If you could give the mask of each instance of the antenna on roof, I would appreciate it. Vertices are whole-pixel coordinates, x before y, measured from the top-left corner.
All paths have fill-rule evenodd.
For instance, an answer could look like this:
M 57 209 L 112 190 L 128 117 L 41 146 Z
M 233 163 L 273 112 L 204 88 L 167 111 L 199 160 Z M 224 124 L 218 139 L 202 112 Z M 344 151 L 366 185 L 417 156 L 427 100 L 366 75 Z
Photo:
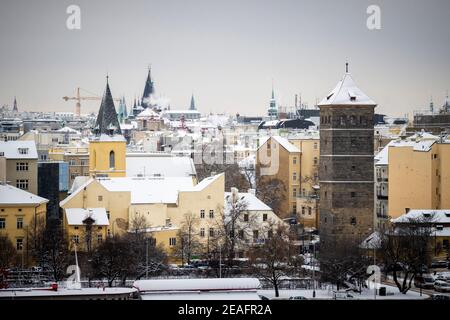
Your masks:
M 347 60 L 346 65 L 346 73 L 348 73 L 348 68 L 349 64 Z

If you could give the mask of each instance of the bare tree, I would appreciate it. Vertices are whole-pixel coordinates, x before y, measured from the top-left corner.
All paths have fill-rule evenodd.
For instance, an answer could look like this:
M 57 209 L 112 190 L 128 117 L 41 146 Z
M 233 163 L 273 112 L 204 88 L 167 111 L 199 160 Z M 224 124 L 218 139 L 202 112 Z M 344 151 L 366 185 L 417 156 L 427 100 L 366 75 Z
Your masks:
M 280 214 L 282 204 L 286 199 L 286 187 L 283 181 L 277 178 L 273 178 L 260 176 L 256 176 L 256 196 L 262 201 L 266 204 L 278 215 Z
M 17 253 L 15 248 L 13 244 L 7 235 L 0 235 L 0 269 L 6 269 L 10 268 L 13 264 L 15 260 Z
M 343 287 L 350 288 L 356 291 L 361 291 L 361 287 L 365 285 L 364 282 L 368 276 L 366 273 L 367 267 L 372 263 L 362 248 L 360 248 L 359 243 L 352 238 L 347 237 L 343 237 L 334 243 L 332 249 L 322 250 L 320 257 L 320 270 L 321 280 L 325 282 L 329 282 L 337 286 L 338 290 Z
M 431 248 L 434 216 L 419 218 L 410 218 L 406 221 L 387 228 L 380 233 L 380 251 L 382 260 L 386 270 L 392 270 L 393 274 L 393 279 L 400 292 L 404 294 L 411 288 L 412 282 L 415 276 L 422 273 L 425 266 L 429 265 L 431 258 Z M 403 279 L 399 279 L 400 275 Z
M 203 163 L 200 165 L 196 165 L 196 169 L 197 175 L 199 181 L 211 176 L 212 174 L 225 173 L 225 190 L 231 190 L 232 187 L 236 187 L 240 190 L 248 190 L 251 186 L 242 171 L 238 164 L 207 164 Z
M 291 244 L 288 227 L 283 224 L 272 224 L 268 229 L 267 235 L 263 244 L 254 246 L 250 252 L 250 267 L 251 273 L 271 283 L 275 291 L 275 296 L 279 297 L 279 287 L 280 283 L 284 277 L 297 273 L 298 268 L 302 263 L 300 258 L 292 247 Z
M 202 247 L 199 237 L 198 226 L 199 222 L 199 218 L 192 213 L 193 212 L 189 212 L 184 215 L 184 219 L 182 221 L 180 225 L 180 229 L 178 233 L 178 242 L 174 249 L 174 255 L 181 259 L 183 266 L 185 260 L 189 265 L 193 256 L 201 252 L 203 248 Z
M 255 226 L 255 217 L 248 212 L 248 204 L 244 197 L 239 194 L 237 188 L 231 188 L 231 194 L 226 197 L 225 201 L 225 205 L 217 222 L 217 231 L 214 236 L 209 239 L 210 245 L 215 251 L 220 250 L 226 258 L 227 263 L 229 267 L 233 266 L 237 250 L 244 250 L 248 249 L 249 245 L 248 239 L 253 235 L 253 230 Z
M 42 217 L 31 224 L 29 230 L 29 241 L 30 251 L 34 260 L 42 267 L 48 269 L 52 274 L 54 281 L 60 281 L 65 277 L 69 259 L 69 248 L 68 241 L 60 223 L 55 220 L 48 220 L 47 225 Z

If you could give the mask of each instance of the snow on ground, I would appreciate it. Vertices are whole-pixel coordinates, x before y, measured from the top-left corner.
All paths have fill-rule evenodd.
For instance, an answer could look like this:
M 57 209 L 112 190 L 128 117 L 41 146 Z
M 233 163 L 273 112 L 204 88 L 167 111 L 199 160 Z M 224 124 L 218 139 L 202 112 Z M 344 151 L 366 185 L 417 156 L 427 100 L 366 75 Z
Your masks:
M 388 295 L 384 296 L 379 296 L 377 293 L 376 300 L 400 300 L 405 299 L 409 300 L 418 299 L 425 299 L 429 296 L 424 294 L 420 297 L 420 293 L 410 290 L 405 294 L 399 293 L 397 288 L 392 286 L 384 285 L 382 286 L 387 288 L 386 289 Z M 313 290 L 309 289 L 300 289 L 296 290 L 279 290 L 280 298 L 288 298 L 292 296 L 302 296 L 308 299 L 313 299 Z M 364 289 L 361 294 L 353 292 L 349 293 L 354 297 L 347 300 L 374 300 L 374 290 Z M 333 299 L 333 290 L 325 290 L 321 289 L 316 291 L 316 295 L 315 299 Z M 266 297 L 271 299 L 275 297 L 275 290 L 258 290 L 258 294 Z M 393 295 L 389 295 L 390 293 L 394 293 Z

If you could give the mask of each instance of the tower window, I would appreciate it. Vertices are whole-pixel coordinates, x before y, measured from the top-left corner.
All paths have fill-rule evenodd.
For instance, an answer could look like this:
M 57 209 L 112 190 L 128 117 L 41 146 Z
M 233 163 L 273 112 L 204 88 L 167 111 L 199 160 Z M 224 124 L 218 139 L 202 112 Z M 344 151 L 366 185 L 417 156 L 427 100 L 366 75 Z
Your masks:
M 356 192 L 351 192 L 351 196 L 352 198 L 356 197 Z
M 356 217 L 352 217 L 350 222 L 352 225 L 356 225 L 357 224 Z
M 111 151 L 109 155 L 109 167 L 112 169 L 116 168 L 115 167 L 115 155 L 114 151 Z

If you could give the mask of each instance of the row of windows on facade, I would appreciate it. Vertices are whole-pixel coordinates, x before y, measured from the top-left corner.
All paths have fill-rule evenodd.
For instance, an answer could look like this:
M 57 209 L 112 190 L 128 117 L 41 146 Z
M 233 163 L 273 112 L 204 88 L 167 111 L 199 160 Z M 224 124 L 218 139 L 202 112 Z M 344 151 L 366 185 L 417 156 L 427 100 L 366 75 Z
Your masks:
M 20 180 L 16 180 L 16 187 L 23 190 L 28 190 L 29 186 L 29 180 L 27 179 L 18 179 Z
M 318 157 L 314 157 L 313 160 L 314 165 L 317 165 L 318 163 Z M 297 164 L 297 157 L 293 157 L 293 163 L 294 165 Z
M 350 192 L 350 197 L 352 198 L 356 197 L 356 192 Z M 326 190 L 324 193 L 324 198 L 326 199 L 328 196 L 328 194 Z
M 357 221 L 356 217 L 351 217 L 349 222 L 350 222 L 351 225 L 356 226 L 357 222 Z M 328 218 L 326 217 L 324 217 L 323 222 L 326 223 L 328 222 Z
M 69 165 L 71 166 L 75 166 L 77 165 L 77 161 L 74 159 L 70 159 L 69 161 Z M 78 165 L 82 166 L 86 166 L 88 165 L 88 161 L 86 160 L 80 160 L 80 164 Z
M 317 150 L 318 148 L 318 143 L 316 142 L 314 142 L 313 147 L 314 150 Z M 271 149 L 271 145 L 269 141 L 267 143 L 267 149 Z M 294 157 L 294 164 L 296 164 L 297 159 L 298 158 Z M 275 142 L 273 145 L 275 150 L 277 144 Z
M 29 166 L 28 162 L 17 162 L 16 165 L 16 171 L 27 171 L 29 170 Z
M 71 238 L 74 243 L 78 244 L 80 243 L 80 239 L 79 235 L 73 235 Z M 103 235 L 101 234 L 97 234 L 97 238 L 96 236 L 97 243 L 102 243 L 103 239 Z
M 368 118 L 364 116 L 359 116 L 359 120 L 357 116 L 352 115 L 350 116 L 340 116 L 339 119 L 339 124 L 342 126 L 349 125 L 357 125 L 359 121 L 360 126 L 361 125 L 367 125 L 367 122 Z M 333 120 L 333 119 L 330 114 L 327 116 L 321 116 L 320 119 L 320 123 L 323 124 L 331 124 Z
M 24 225 L 24 222 L 23 217 L 17 217 L 16 220 L 16 228 L 19 229 L 23 229 Z M 0 217 L 0 229 L 6 229 L 6 218 L 2 217 Z M 3 209 L 2 210 L 3 212 Z

